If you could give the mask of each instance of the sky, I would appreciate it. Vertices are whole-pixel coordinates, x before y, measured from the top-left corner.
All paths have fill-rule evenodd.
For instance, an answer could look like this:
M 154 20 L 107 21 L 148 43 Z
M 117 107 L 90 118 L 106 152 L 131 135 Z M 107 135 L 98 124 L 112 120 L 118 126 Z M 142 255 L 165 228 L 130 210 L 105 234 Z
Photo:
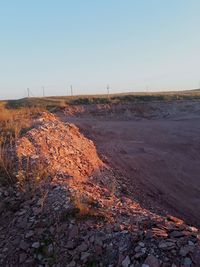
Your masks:
M 105 93 L 107 84 L 109 84 L 111 93 L 137 91 L 158 91 L 191 89 L 200 87 L 200 0 L 194 0 L 53 0 L 0 0 L 0 99 L 9 99 L 26 97 L 28 87 L 33 96 L 42 96 L 42 85 L 45 90 L 45 95 L 70 95 L 70 85 L 73 85 L 74 94 L 90 94 Z

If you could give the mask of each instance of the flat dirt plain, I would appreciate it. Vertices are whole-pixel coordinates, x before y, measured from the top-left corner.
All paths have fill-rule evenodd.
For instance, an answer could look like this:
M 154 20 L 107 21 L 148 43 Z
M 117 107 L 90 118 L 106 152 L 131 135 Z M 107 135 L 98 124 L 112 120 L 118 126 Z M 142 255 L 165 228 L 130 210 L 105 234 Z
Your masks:
M 77 105 L 67 107 L 57 114 L 63 121 L 73 123 L 78 126 L 83 134 L 93 141 L 101 158 L 119 172 L 120 182 L 124 187 L 127 194 L 135 200 L 139 201 L 140 205 L 154 212 L 162 214 L 170 213 L 183 219 L 189 224 L 200 226 L 199 220 L 200 216 L 200 101 L 181 101 L 122 104 Z

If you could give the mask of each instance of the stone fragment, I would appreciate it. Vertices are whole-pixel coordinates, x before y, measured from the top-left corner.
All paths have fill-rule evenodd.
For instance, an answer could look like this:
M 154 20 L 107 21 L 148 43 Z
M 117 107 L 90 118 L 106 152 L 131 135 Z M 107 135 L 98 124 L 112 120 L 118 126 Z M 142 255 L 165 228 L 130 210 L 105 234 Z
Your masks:
M 24 262 L 27 258 L 27 254 L 25 253 L 20 253 L 19 258 L 19 263 L 24 263 Z
M 90 257 L 90 253 L 88 252 L 82 252 L 81 255 L 81 261 L 86 262 L 89 257 Z
M 141 249 L 141 247 L 140 246 L 136 246 L 134 250 L 135 252 L 139 252 Z
M 145 263 L 145 264 L 149 266 L 150 267 L 160 267 L 160 264 L 158 259 L 153 255 L 150 255 L 146 258 Z
M 122 262 L 122 267 L 129 267 L 131 262 L 129 256 L 126 256 L 124 260 Z
M 23 240 L 20 242 L 19 248 L 20 246 L 20 250 L 21 249 L 26 251 L 29 247 L 29 244 Z
M 70 267 L 75 267 L 76 265 L 75 261 L 74 260 L 72 261 L 68 264 L 65 266 Z
M 184 260 L 184 265 L 187 266 L 191 266 L 192 264 L 192 260 L 188 257 L 187 256 Z
M 66 248 L 70 249 L 74 249 L 75 247 L 75 242 L 73 240 L 69 240 L 66 245 Z
M 102 246 L 103 244 L 103 242 L 101 238 L 100 237 L 96 237 L 95 240 L 95 244 Z
M 33 236 L 34 234 L 35 233 L 31 230 L 25 234 L 25 238 L 29 238 Z
M 7 246 L 6 248 L 5 246 L 2 251 L 4 253 L 6 253 L 8 250 Z
M 78 248 L 78 249 L 80 252 L 84 252 L 87 251 L 88 247 L 86 244 L 87 243 L 82 243 Z
M 174 248 L 175 247 L 175 243 L 171 241 L 166 241 L 164 240 L 159 243 L 159 248 L 163 250 L 170 250 Z
M 191 232 L 198 232 L 198 229 L 196 227 L 190 226 L 189 229 Z
M 190 253 L 191 251 L 191 254 L 194 250 L 194 246 L 191 246 L 187 245 L 183 247 L 182 246 L 179 252 L 179 254 L 183 257 L 184 257 Z
M 151 236 L 162 237 L 168 237 L 168 232 L 167 234 L 166 230 L 158 228 L 152 228 L 152 231 L 149 232 L 149 236 L 150 236 L 153 235 Z
M 135 254 L 134 257 L 135 259 L 139 259 L 143 257 L 144 257 L 145 253 L 141 252 L 139 252 Z
M 192 241 L 188 241 L 188 245 L 193 246 L 195 245 Z
M 184 236 L 184 232 L 180 231 L 174 231 L 170 233 L 170 237 L 174 238 L 172 237 L 177 238 Z
M 141 247 L 145 247 L 145 244 L 143 242 L 139 242 L 138 245 Z
M 168 220 L 173 222 L 177 224 L 183 224 L 183 220 L 180 219 L 176 217 L 171 215 L 167 215 L 167 218 Z
M 142 249 L 141 247 L 141 252 L 145 254 L 147 249 L 144 247 Z
M 39 242 L 35 242 L 31 245 L 33 246 L 31 247 L 36 249 L 40 247 L 40 243 Z
M 53 255 L 54 249 L 53 244 L 49 244 L 46 250 L 47 255 L 49 256 Z

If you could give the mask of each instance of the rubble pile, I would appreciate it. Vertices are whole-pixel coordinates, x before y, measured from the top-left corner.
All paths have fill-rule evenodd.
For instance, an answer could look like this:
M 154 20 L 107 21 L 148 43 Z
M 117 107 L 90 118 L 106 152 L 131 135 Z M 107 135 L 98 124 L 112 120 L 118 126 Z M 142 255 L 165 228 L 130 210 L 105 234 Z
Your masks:
M 52 115 L 47 115 L 44 113 L 45 115 L 35 121 L 35 128 L 31 130 L 23 137 L 18 140 L 16 149 L 18 158 L 27 160 L 30 165 L 30 169 L 34 164 L 42 164 L 42 167 L 47 168 L 49 175 L 53 176 L 58 175 L 56 176 L 62 175 L 67 177 L 85 178 L 100 168 L 103 164 L 97 154 L 96 149 L 92 141 L 87 139 L 81 134 L 76 126 L 72 124 L 64 124 L 58 120 Z
M 82 135 L 74 125 L 61 123 L 55 116 L 42 114 L 40 118 L 35 121 L 35 126 L 17 141 L 16 154 L 24 162 L 28 162 L 33 166 L 40 163 L 48 174 L 47 184 L 38 183 L 33 194 L 28 195 L 26 191 L 19 190 L 18 185 L 8 187 L 0 186 L 0 266 L 32 266 L 77 267 L 86 266 L 113 267 L 117 266 L 128 267 L 159 267 L 200 266 L 200 236 L 199 229 L 185 224 L 185 222 L 171 215 L 164 217 L 151 212 L 143 208 L 136 202 L 125 195 L 121 189 L 117 174 L 99 158 L 93 143 Z

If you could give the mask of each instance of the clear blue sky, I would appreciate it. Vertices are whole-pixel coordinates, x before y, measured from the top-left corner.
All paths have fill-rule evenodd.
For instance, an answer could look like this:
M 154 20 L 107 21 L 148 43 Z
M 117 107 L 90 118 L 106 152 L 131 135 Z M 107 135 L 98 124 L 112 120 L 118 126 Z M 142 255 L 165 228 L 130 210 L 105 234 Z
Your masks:
M 26 88 L 29 87 L 34 95 L 42 95 L 41 86 L 45 86 L 46 95 L 61 95 L 70 94 L 69 85 L 73 84 L 75 94 L 98 93 L 105 92 L 106 83 L 110 84 L 111 92 L 144 91 L 147 87 L 151 90 L 165 90 L 197 88 L 200 83 L 200 0 L 195 0 L 27 0 L 0 0 L 0 99 L 7 98 L 19 98 L 25 96 Z

